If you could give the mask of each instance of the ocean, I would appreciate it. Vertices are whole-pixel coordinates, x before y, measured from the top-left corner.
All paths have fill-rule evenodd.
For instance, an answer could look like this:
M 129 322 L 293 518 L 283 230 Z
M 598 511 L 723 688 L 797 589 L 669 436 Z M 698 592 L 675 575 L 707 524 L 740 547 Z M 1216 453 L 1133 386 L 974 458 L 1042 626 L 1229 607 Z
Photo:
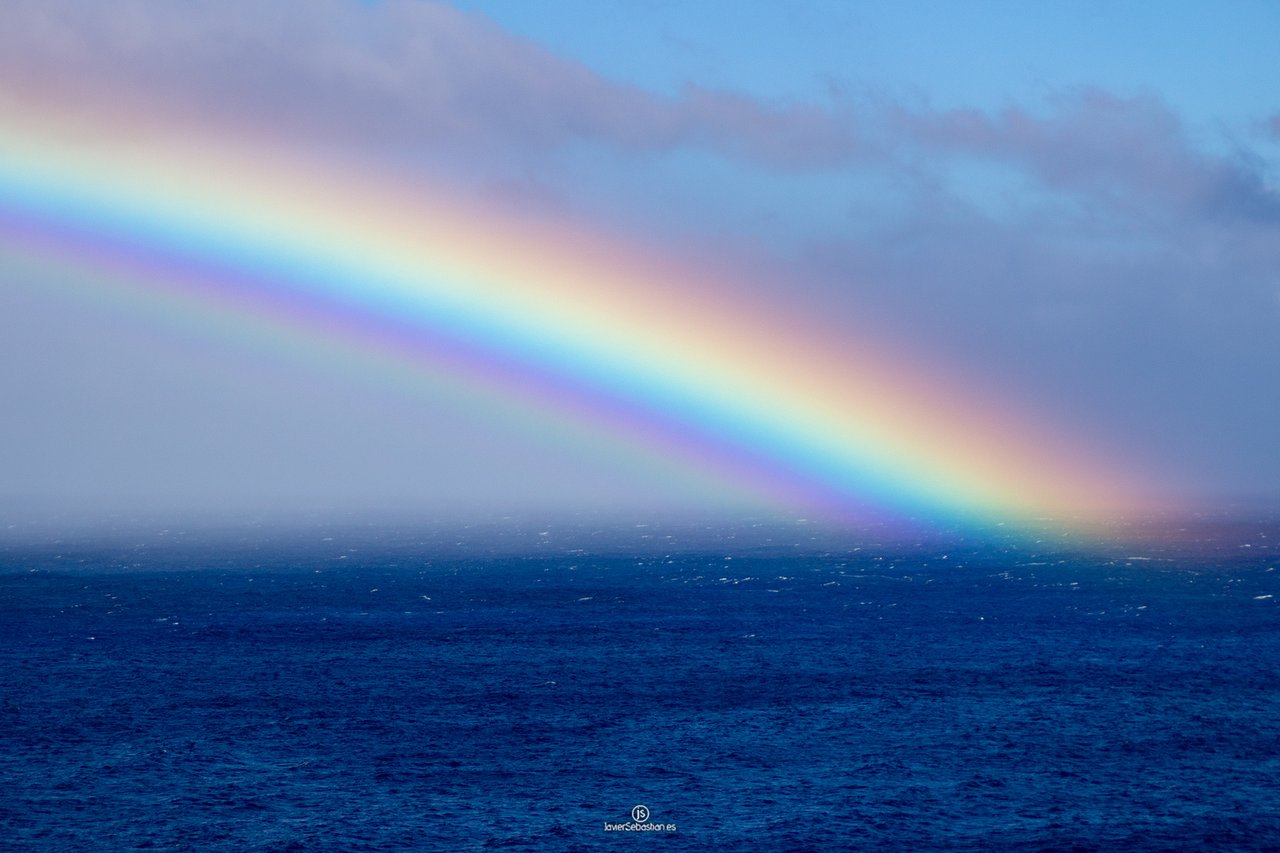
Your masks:
M 1130 552 L 1045 545 L 796 537 L 795 530 L 674 533 L 642 526 L 620 535 L 528 529 L 515 536 L 324 529 L 209 537 L 169 532 L 0 547 L 0 850 L 357 851 L 839 850 L 1280 850 L 1280 536 L 1244 526 L 1198 545 Z

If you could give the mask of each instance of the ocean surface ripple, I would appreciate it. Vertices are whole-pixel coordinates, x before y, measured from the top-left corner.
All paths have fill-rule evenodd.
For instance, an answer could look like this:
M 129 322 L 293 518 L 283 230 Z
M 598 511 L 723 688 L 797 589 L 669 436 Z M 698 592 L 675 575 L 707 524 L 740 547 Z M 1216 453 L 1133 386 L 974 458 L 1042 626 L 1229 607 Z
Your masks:
M 327 542 L 308 548 L 205 550 L 131 562 L 120 556 L 7 551 L 0 569 L 0 848 L 29 850 L 374 851 L 588 851 L 641 843 L 681 850 L 1280 850 L 1280 576 L 1274 554 L 1215 563 L 1029 555 L 1017 550 L 866 549 L 818 553 L 459 554 L 443 558 Z M 626 824 L 641 803 L 660 831 L 605 832 L 604 823 Z

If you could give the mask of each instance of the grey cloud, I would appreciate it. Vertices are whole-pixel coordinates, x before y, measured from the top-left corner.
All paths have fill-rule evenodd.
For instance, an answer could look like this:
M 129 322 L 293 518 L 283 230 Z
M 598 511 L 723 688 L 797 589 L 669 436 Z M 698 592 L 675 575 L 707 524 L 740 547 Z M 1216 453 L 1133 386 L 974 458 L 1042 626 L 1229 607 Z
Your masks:
M 854 129 L 855 123 L 850 110 L 840 114 L 813 105 L 800 105 L 770 110 L 762 109 L 756 101 L 744 95 L 714 91 L 691 85 L 686 88 L 684 101 L 680 105 L 676 126 L 681 130 L 676 136 L 694 141 L 703 140 L 715 147 L 775 166 L 800 169 L 832 167 L 850 163 L 867 154 Z
M 1201 153 L 1193 147 L 1179 118 L 1160 100 L 1150 96 L 1123 98 L 1095 88 L 1058 96 L 1049 115 L 1037 116 L 1013 106 L 994 116 L 973 109 L 931 113 L 913 113 L 901 108 L 892 109 L 892 122 L 904 136 L 931 149 L 1018 165 L 1051 190 L 1079 193 L 1117 208 L 1161 206 L 1171 212 L 1270 220 L 1280 219 L 1280 199 L 1267 190 L 1258 171 L 1244 159 L 1230 160 Z
M 288 132 L 323 136 L 340 143 L 396 149 L 410 156 L 535 157 L 583 140 L 623 153 L 648 154 L 693 147 L 779 171 L 893 168 L 903 152 L 916 145 L 941 157 L 969 156 L 1012 165 L 1054 191 L 1080 193 L 1114 208 L 1157 203 L 1178 211 L 1268 219 L 1280 216 L 1280 205 L 1249 162 L 1210 157 L 1196 150 L 1177 116 L 1155 96 L 1124 98 L 1094 88 L 1061 94 L 1039 115 L 1014 105 L 996 114 L 976 110 L 914 111 L 892 101 L 858 106 L 847 95 L 833 94 L 829 103 L 769 104 L 742 93 L 708 89 L 691 83 L 674 99 L 603 78 L 591 69 L 505 31 L 486 18 L 436 3 L 394 0 L 373 7 L 334 0 L 243 2 L 128 0 L 107 4 L 75 0 L 12 0 L 0 10 L 0 80 L 41 91 L 68 87 L 83 100 L 86 86 L 107 108 L 116 103 L 199 109 Z M 1268 124 L 1276 133 L 1280 115 Z
M 1067 216 L 1001 221 L 952 198 L 948 204 L 920 202 L 911 214 L 866 236 L 809 245 L 806 259 L 811 280 L 829 282 L 826 303 L 832 314 L 874 317 L 887 329 L 909 328 L 918 346 L 933 351 L 966 386 L 1011 388 L 1075 437 L 1098 435 L 1098 445 L 1116 448 L 1137 469 L 1183 472 L 1186 490 L 1217 488 L 1225 494 L 1271 492 L 1280 474 L 1280 457 L 1268 450 L 1280 408 L 1270 389 L 1280 366 L 1275 330 L 1280 313 L 1280 244 L 1270 223 L 1185 219 L 1109 240 L 1104 232 L 1089 235 Z
M 8 82 L 48 89 L 92 87 L 100 97 L 120 101 L 161 97 L 169 109 L 196 102 L 203 110 L 212 105 L 227 115 L 368 144 L 546 150 L 580 139 L 626 151 L 649 152 L 690 145 L 781 169 L 816 168 L 848 161 L 858 154 L 858 142 L 847 119 L 816 107 L 766 104 L 747 96 L 690 86 L 680 98 L 663 98 L 601 77 L 585 67 L 505 32 L 485 18 L 433 3 L 398 0 L 373 8 L 327 0 L 250 3 L 127 1 L 107 5 L 76 0 L 19 0 L 0 10 L 0 71 Z

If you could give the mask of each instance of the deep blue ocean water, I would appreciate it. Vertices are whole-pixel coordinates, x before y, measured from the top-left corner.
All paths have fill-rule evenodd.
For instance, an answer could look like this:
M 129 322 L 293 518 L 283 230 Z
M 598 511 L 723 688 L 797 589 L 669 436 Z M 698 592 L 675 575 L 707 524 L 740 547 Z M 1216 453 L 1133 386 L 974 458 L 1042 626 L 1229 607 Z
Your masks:
M 724 850 L 1280 850 L 1280 557 L 1267 542 L 1221 542 L 1190 555 L 1057 552 L 1010 546 L 721 543 L 548 547 L 536 532 L 526 549 L 350 534 L 216 542 L 61 543 L 0 549 L 0 848 L 20 850 L 304 850 L 581 851 L 619 849 Z M 605 823 L 628 824 L 638 804 L 662 830 L 604 831 Z

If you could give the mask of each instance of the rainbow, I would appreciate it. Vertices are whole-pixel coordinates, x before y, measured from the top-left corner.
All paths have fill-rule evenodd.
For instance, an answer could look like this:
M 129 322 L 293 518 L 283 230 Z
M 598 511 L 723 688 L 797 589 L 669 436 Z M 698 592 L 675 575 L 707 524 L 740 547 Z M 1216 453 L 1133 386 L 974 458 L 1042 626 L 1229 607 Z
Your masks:
M 256 327 L 321 350 L 342 345 L 389 355 L 403 368 L 433 371 L 491 395 L 514 397 L 533 420 L 549 411 L 580 429 L 615 436 L 619 453 L 638 448 L 674 456 L 789 509 L 850 516 L 882 510 L 941 523 L 1058 520 L 1067 526 L 1099 522 L 1144 506 L 1136 482 L 991 395 L 963 387 L 882 344 L 843 336 L 758 295 L 759 289 L 581 226 L 529 218 L 431 185 L 308 155 L 248 134 L 206 133 L 186 123 L 69 117 L 43 105 L 7 103 L 0 133 L 0 245 L 7 253 L 91 270 L 103 278 L 134 283 L 158 312 L 185 322 L 217 323 L 231 331 Z

